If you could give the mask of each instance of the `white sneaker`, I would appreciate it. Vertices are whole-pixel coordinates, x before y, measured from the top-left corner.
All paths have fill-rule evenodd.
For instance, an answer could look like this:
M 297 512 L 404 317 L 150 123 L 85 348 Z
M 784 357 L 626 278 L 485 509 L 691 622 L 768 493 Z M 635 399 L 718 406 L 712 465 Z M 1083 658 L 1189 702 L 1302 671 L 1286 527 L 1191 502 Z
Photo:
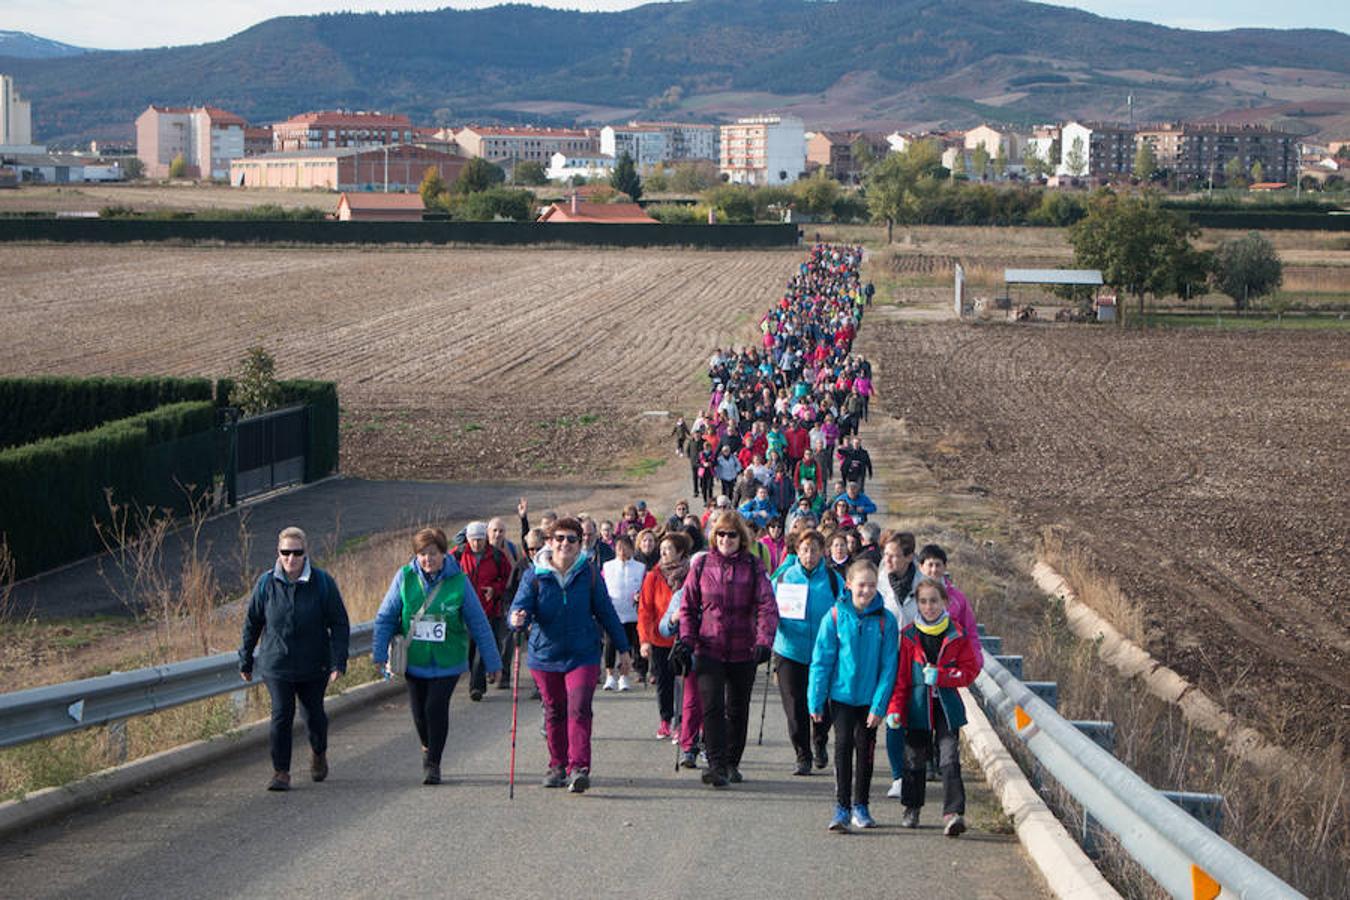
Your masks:
M 902 795 L 902 779 L 895 779 L 885 795 L 889 798 L 894 798 L 899 799 Z
M 612 675 L 608 675 L 606 678 L 602 689 L 605 691 L 613 691 L 619 688 L 619 681 Z
M 631 691 L 632 687 L 631 683 L 627 675 L 621 675 L 618 680 L 617 685 L 619 691 L 624 692 Z

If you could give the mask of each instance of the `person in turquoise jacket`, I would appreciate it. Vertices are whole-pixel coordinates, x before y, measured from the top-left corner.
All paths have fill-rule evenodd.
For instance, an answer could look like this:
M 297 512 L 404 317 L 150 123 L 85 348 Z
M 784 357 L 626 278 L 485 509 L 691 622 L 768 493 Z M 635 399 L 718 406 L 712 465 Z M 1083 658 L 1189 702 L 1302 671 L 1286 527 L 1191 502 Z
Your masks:
M 796 764 L 793 775 L 810 776 L 813 759 L 817 767 L 823 769 L 828 765 L 829 717 L 818 723 L 812 723 L 807 705 L 807 684 L 813 648 L 821 622 L 844 591 L 842 579 L 824 563 L 824 538 L 817 530 L 809 529 L 798 533 L 795 545 L 772 577 L 776 595 L 780 596 L 780 615 L 773 646 L 773 663 L 778 676 L 778 686 L 787 722 L 790 742 L 796 752 Z M 781 614 L 781 587 L 785 586 L 807 586 L 805 618 L 788 618 Z
M 898 623 L 877 591 L 878 571 L 870 560 L 857 560 L 848 568 L 848 597 L 841 599 L 821 622 L 811 658 L 807 699 L 813 722 L 824 721 L 827 703 L 833 720 L 835 746 L 836 806 L 828 827 L 831 832 L 846 832 L 850 826 L 863 829 L 876 827 L 868 808 L 878 727 L 885 718 L 897 675 L 899 642 Z

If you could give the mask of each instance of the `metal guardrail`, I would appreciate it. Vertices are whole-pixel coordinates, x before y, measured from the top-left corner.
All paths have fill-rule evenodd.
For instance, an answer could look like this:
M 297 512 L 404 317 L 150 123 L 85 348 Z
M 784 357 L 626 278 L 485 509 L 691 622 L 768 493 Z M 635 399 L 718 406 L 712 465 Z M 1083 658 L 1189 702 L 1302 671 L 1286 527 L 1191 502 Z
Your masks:
M 223 653 L 196 659 L 0 695 L 0 747 L 17 745 L 95 726 L 102 725 L 247 688 L 260 682 L 245 682 L 240 679 L 237 653 Z M 365 623 L 351 628 L 349 657 L 370 653 L 374 623 Z
M 990 653 L 984 652 L 984 669 L 973 686 L 986 708 L 1019 738 L 1046 771 L 1085 808 L 1094 821 L 1116 837 L 1127 852 L 1173 897 L 1186 898 L 1224 896 L 1251 898 L 1300 898 L 1302 894 L 1238 850 L 1173 803 L 1063 717 L 1004 668 Z

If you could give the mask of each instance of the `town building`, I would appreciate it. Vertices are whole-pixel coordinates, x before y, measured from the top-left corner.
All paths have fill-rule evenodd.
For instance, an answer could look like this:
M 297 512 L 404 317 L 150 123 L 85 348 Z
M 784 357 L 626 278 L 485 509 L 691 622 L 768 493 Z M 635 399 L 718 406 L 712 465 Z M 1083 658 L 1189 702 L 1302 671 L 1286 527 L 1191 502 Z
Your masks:
M 875 132 L 855 131 L 818 131 L 806 133 L 806 157 L 808 166 L 824 168 L 830 177 L 845 183 L 854 183 L 860 180 L 867 160 L 855 157 L 855 147 L 863 146 L 872 160 L 878 160 L 890 153 L 892 148 L 888 137 Z
M 0 74 L 0 146 L 29 148 L 33 146 L 32 138 L 31 107 L 30 103 L 22 99 L 13 78 L 7 75 Z
M 254 156 L 274 152 L 274 139 L 272 126 L 268 125 L 261 126 L 246 126 L 244 130 L 244 156 Z
M 592 203 L 581 200 L 575 193 L 562 201 L 553 203 L 542 212 L 537 221 L 555 223 L 651 224 L 660 224 L 657 220 L 651 217 L 637 203 Z
M 802 176 L 806 167 L 806 140 L 802 120 L 794 117 L 767 115 L 740 118 L 733 124 L 720 126 L 720 170 L 732 183 L 756 185 L 779 185 L 794 182 Z
M 336 215 L 338 221 L 422 221 L 425 208 L 421 193 L 343 192 L 339 198 Z
M 626 151 L 640 171 L 647 172 L 658 166 L 693 160 L 717 160 L 718 128 L 713 125 L 665 122 L 632 122 L 623 126 L 606 126 L 600 130 L 599 143 L 600 152 L 617 159 Z
M 1071 178 L 1107 180 L 1132 174 L 1135 151 L 1135 129 L 1131 126 L 1116 124 L 1076 122 L 1066 123 L 1061 129 L 1061 154 L 1055 174 Z
M 273 150 L 281 152 L 299 150 L 374 147 L 412 142 L 413 126 L 407 115 L 339 109 L 304 113 L 272 125 L 273 137 Z
M 560 152 L 553 154 L 545 171 L 546 177 L 551 181 L 568 182 L 577 177 L 588 180 L 607 176 L 613 172 L 616 162 L 615 157 L 604 155 L 569 156 Z
M 964 149 L 973 153 L 978 149 L 983 148 L 991 163 L 990 175 L 997 177 L 1020 173 L 1022 169 L 1022 152 L 1031 136 L 1021 135 L 1009 129 L 996 128 L 987 124 L 982 124 L 965 132 L 963 142 Z M 1003 161 L 1003 173 L 993 171 L 994 161 L 1001 157 Z
M 6 168 L 12 171 L 17 181 L 26 184 L 59 184 L 93 182 L 115 182 L 124 180 L 124 173 L 120 162 L 69 154 L 11 154 L 6 152 L 0 158 Z
M 323 189 L 348 192 L 367 191 L 402 192 L 418 190 L 427 168 L 436 168 L 444 182 L 450 184 L 457 180 L 468 160 L 464 157 L 412 145 L 395 145 L 385 147 L 320 149 L 280 152 L 238 159 L 231 164 L 230 183 L 235 186 L 298 189 Z
M 1038 160 L 1045 173 L 1053 173 L 1058 166 L 1060 158 L 1061 127 L 1056 124 L 1035 126 L 1021 148 L 1021 164 L 1024 170 L 1031 168 L 1029 162 L 1033 157 Z
M 1229 162 L 1235 159 L 1248 176 L 1259 162 L 1262 181 L 1292 183 L 1297 179 L 1299 168 L 1299 136 L 1259 126 L 1235 126 L 1199 123 L 1175 123 L 1139 129 L 1137 140 L 1151 147 L 1160 170 L 1185 181 L 1206 181 L 1212 178 L 1223 180 Z
M 540 128 L 521 126 L 484 126 L 470 125 L 455 133 L 454 137 L 464 155 L 511 166 L 520 161 L 536 161 L 547 168 L 554 154 L 561 153 L 567 156 L 599 156 L 599 143 L 596 131 L 585 129 Z
M 237 115 L 215 107 L 163 107 L 151 105 L 136 120 L 137 154 L 144 166 L 145 175 L 150 178 L 167 178 L 174 159 L 182 155 L 185 163 L 184 177 L 222 179 L 229 177 L 231 161 L 245 156 L 245 121 Z

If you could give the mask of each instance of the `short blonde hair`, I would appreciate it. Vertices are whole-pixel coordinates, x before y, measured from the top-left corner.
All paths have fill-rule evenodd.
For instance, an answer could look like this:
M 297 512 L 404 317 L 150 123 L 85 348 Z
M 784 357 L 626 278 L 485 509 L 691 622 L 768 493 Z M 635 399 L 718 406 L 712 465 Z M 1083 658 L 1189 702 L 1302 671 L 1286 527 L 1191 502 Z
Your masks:
M 298 540 L 303 546 L 307 548 L 307 538 L 306 534 L 301 528 L 294 526 L 289 526 L 280 531 L 278 538 L 278 544 L 285 540 L 290 539 Z

